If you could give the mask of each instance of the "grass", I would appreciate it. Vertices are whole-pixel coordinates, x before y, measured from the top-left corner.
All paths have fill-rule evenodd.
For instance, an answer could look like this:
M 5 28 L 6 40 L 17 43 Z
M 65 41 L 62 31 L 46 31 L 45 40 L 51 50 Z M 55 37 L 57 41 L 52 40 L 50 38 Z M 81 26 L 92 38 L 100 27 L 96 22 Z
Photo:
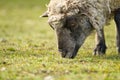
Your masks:
M 54 33 L 54 32 L 49 26 L 47 23 L 47 18 L 39 18 L 40 15 L 45 11 L 45 7 L 44 5 L 48 3 L 49 0 L 23 0 L 25 1 L 17 0 L 1 0 L 0 3 L 0 80 L 120 80 L 120 57 L 117 55 L 115 41 L 115 29 L 114 24 L 112 21 L 110 26 L 106 26 L 105 29 L 106 40 L 108 48 L 106 56 L 92 56 L 92 54 L 91 54 L 95 44 L 94 41 L 94 33 L 87 39 L 85 43 L 80 50 L 76 58 L 71 60 L 61 58 L 58 52 L 57 53 L 56 40 Z

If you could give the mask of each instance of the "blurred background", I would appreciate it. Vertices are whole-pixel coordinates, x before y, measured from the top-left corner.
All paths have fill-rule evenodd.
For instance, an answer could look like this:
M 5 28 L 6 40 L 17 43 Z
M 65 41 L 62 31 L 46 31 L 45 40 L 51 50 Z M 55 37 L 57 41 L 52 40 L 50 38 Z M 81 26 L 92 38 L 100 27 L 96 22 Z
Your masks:
M 37 32 L 42 32 L 47 33 L 47 32 L 43 30 L 46 28 L 46 29 L 50 27 L 45 27 L 48 26 L 47 24 L 47 20 L 45 19 L 39 18 L 39 17 L 45 10 L 46 9 L 45 4 L 49 3 L 48 2 L 48 0 L 33 0 L 35 1 L 29 0 L 22 1 L 20 0 L 11 0 L 13 1 L 7 0 L 0 0 L 0 26 L 1 30 L 0 32 L 1 32 L 0 36 L 3 37 L 1 36 L 5 37 L 5 35 L 8 36 L 12 36 L 12 38 L 16 37 L 16 33 L 18 37 L 22 36 L 29 35 L 28 37 L 33 36 L 34 34 L 38 35 Z M 48 31 L 49 33 L 49 28 Z M 5 28 L 7 29 L 4 29 Z M 34 33 L 35 32 L 37 33 Z
M 0 80 L 120 80 L 120 63 L 119 65 L 120 58 L 118 57 L 116 52 L 115 37 L 116 32 L 115 31 L 115 26 L 114 21 L 111 21 L 111 25 L 105 27 L 105 35 L 108 48 L 107 51 L 107 56 L 100 57 L 100 56 L 93 57 L 92 54 L 95 45 L 94 34 L 95 36 L 95 31 L 89 36 L 84 44 L 78 53 L 77 57 L 75 59 L 71 60 L 61 58 L 60 54 L 57 51 L 57 42 L 56 37 L 53 30 L 50 28 L 47 22 L 47 18 L 40 18 L 39 16 L 47 9 L 45 5 L 49 3 L 49 0 L 0 0 Z
M 47 9 L 45 5 L 48 4 L 49 0 L 23 0 L 25 1 L 17 0 L 0 0 L 0 41 L 2 42 L 7 41 L 15 44 L 20 47 L 26 47 L 31 45 L 32 44 L 36 45 L 36 46 L 43 43 L 45 44 L 46 43 L 50 41 L 49 40 L 53 41 L 51 42 L 53 45 L 54 34 L 53 30 L 48 26 L 47 22 L 47 18 L 40 18 L 39 16 Z M 7 47 L 9 46 L 8 44 Z M 4 45 L 5 47 L 5 44 Z

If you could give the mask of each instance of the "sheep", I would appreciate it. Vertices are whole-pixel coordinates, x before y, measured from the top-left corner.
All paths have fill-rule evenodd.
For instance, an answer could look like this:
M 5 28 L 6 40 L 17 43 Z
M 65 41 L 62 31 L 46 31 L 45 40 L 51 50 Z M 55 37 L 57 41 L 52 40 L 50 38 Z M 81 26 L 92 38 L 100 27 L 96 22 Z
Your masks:
M 106 45 L 104 35 L 103 27 L 110 22 L 114 15 L 114 19 L 116 23 L 117 31 L 117 45 L 118 53 L 120 53 L 120 15 L 120 0 L 50 0 L 50 2 L 48 6 L 48 9 L 43 16 L 43 17 L 48 16 L 48 22 L 51 27 L 55 30 L 57 36 L 58 44 L 58 49 L 60 52 L 62 57 L 67 58 L 74 58 L 76 55 L 80 47 L 81 47 L 85 40 L 90 34 L 94 29 L 96 32 L 96 46 L 94 50 L 94 55 L 101 55 L 105 54 L 107 48 Z

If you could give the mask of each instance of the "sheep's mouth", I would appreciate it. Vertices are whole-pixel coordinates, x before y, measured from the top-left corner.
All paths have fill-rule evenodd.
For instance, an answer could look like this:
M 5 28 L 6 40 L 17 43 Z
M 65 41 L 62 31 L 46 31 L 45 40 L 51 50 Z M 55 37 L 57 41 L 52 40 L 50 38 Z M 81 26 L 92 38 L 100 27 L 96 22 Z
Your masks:
M 73 51 L 73 52 L 65 50 L 59 49 L 59 53 L 60 52 L 62 57 L 64 58 L 68 58 L 71 59 L 75 58 L 79 49 L 79 46 L 76 45 Z

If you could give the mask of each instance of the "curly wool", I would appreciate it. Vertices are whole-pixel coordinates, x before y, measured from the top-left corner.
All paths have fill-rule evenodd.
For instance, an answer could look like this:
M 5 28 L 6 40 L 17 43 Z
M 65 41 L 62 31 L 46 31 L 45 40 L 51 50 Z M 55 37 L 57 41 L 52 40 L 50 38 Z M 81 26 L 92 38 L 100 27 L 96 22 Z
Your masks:
M 119 8 L 120 8 L 120 0 L 110 0 L 110 7 L 111 11 L 113 11 Z
M 96 28 L 102 29 L 105 24 L 108 23 L 113 13 L 116 9 L 120 8 L 120 0 L 51 0 L 48 6 L 48 11 L 49 15 L 48 13 L 49 16 L 62 14 L 67 15 L 77 15 L 84 14 L 89 17 L 90 20 L 93 26 Z

